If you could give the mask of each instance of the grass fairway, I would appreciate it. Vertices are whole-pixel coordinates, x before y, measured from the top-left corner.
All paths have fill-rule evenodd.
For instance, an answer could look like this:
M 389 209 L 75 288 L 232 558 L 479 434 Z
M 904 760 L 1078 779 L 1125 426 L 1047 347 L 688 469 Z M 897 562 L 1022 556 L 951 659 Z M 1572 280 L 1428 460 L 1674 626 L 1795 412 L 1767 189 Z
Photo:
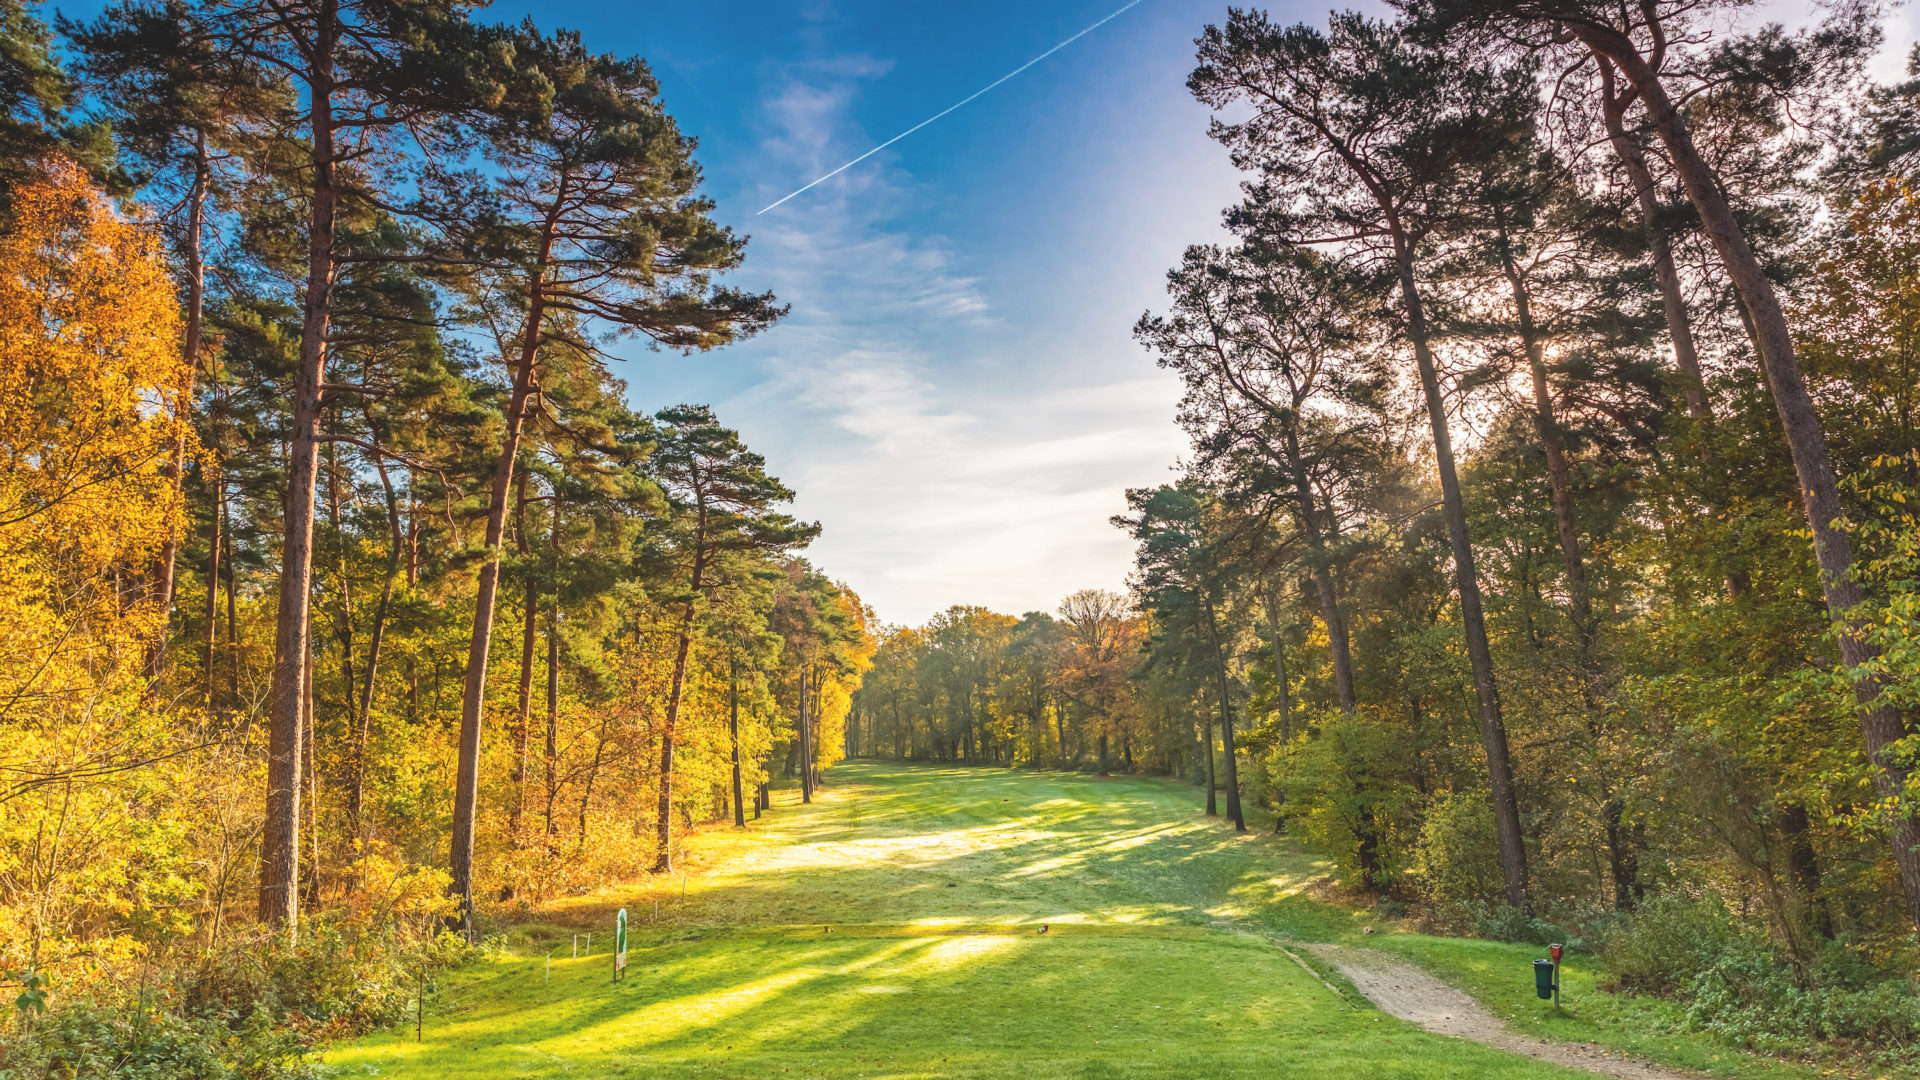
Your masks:
M 1350 917 L 1300 895 L 1323 868 L 1286 841 L 1231 831 L 1197 813 L 1194 789 L 1163 781 L 854 763 L 833 770 L 832 785 L 812 807 L 783 804 L 746 833 L 718 829 L 695 839 L 687 877 L 575 900 L 551 910 L 552 923 L 523 928 L 511 953 L 464 970 L 428 1013 L 424 1043 L 406 1032 L 383 1033 L 326 1054 L 333 1075 L 407 1077 L 779 1077 L 1180 1078 L 1338 1076 L 1341 1080 L 1463 1078 L 1550 1080 L 1585 1075 L 1423 1032 L 1331 993 L 1272 944 L 1269 932 L 1320 938 L 1342 935 Z M 612 984 L 607 928 L 620 905 L 633 917 L 629 980 Z M 566 960 L 574 929 L 596 928 L 595 956 Z M 546 953 L 557 947 L 550 985 L 542 981 Z

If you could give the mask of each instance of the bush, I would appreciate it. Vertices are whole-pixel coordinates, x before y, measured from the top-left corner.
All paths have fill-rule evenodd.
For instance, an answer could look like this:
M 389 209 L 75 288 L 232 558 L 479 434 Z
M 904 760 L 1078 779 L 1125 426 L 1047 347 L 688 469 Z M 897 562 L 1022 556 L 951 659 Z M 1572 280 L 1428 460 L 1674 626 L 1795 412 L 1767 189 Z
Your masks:
M 0 1047 L 0 1080 L 242 1080 L 305 1080 L 318 1074 L 304 1060 L 307 1044 L 297 1032 L 273 1025 L 265 1013 L 257 1012 L 242 1021 L 219 1012 L 187 1017 L 141 1007 L 115 1011 L 89 1002 L 76 1002 L 52 1012 Z
M 1285 784 L 1289 820 L 1300 824 L 1300 833 L 1307 842 L 1335 856 L 1347 880 L 1363 888 L 1384 889 L 1398 881 L 1403 867 L 1408 818 L 1415 791 L 1406 770 L 1407 756 L 1397 731 L 1362 717 L 1329 713 L 1320 723 L 1320 735 L 1294 753 Z
M 1585 944 L 1580 937 L 1567 929 L 1535 914 L 1508 905 L 1467 904 L 1474 936 L 1490 940 L 1539 945 L 1558 943 L 1572 949 L 1579 949 Z
M 304 923 L 297 947 L 286 949 L 264 928 L 229 938 L 221 947 L 154 974 L 163 990 L 143 992 L 137 1001 L 118 1006 L 80 999 L 62 1004 L 0 1048 L 0 1080 L 84 1080 L 95 1077 L 134 1080 L 299 1080 L 319 1074 L 305 1059 L 310 1047 L 394 1024 L 406 1018 L 418 992 L 436 990 L 434 976 L 470 957 L 474 950 L 452 934 L 411 942 L 391 932 L 369 933 L 348 913 Z
M 1718 896 L 1710 893 L 1697 898 L 1679 894 L 1666 894 L 1650 898 L 1635 913 L 1619 915 L 1607 923 L 1599 937 L 1596 952 L 1606 979 L 1617 988 L 1655 994 L 1673 994 L 1732 949 L 1741 932 L 1733 916 Z
M 1661 896 L 1611 923 L 1596 949 L 1602 968 L 1620 988 L 1669 995 L 1683 1003 L 1688 1025 L 1743 1047 L 1770 1052 L 1809 1053 L 1821 1043 L 1854 1044 L 1883 1063 L 1911 1063 L 1920 1058 L 1920 990 L 1909 973 L 1880 971 L 1841 942 L 1829 942 L 1810 964 L 1798 968 L 1762 933 L 1737 923 L 1718 896 Z
M 1489 905 L 1497 903 L 1504 892 L 1504 877 L 1499 861 L 1491 803 L 1483 794 L 1452 792 L 1442 798 L 1427 812 L 1413 862 L 1413 870 L 1423 880 L 1427 894 L 1437 901 Z

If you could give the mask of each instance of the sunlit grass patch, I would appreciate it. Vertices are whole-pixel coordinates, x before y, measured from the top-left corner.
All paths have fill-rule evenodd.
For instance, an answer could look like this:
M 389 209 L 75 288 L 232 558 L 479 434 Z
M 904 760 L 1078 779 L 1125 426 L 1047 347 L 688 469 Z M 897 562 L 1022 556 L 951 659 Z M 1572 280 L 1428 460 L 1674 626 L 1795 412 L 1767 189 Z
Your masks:
M 1167 781 L 863 764 L 835 769 L 825 795 L 807 808 L 785 803 L 746 832 L 719 829 L 695 838 L 687 873 L 555 904 L 544 925 L 521 934 L 509 954 L 466 970 L 429 1013 L 422 1044 L 409 1031 L 388 1032 L 326 1055 L 337 1074 L 401 1077 L 798 1077 L 1159 1078 L 1338 1076 L 1341 1080 L 1576 1076 L 1467 1043 L 1433 1037 L 1333 995 L 1253 930 L 1336 935 L 1349 920 L 1297 894 L 1324 868 L 1284 839 L 1238 837 L 1195 814 L 1193 790 Z M 620 905 L 632 917 L 629 979 L 614 984 L 605 929 L 597 929 L 592 956 L 568 959 L 575 930 L 606 926 Z M 544 969 L 547 950 L 557 950 L 549 984 Z

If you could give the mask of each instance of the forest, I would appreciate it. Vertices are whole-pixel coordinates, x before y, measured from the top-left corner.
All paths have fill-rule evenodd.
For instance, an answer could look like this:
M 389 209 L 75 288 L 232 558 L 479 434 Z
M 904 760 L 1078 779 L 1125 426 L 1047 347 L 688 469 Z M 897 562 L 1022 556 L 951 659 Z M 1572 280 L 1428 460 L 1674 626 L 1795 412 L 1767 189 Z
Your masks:
M 1802 28 L 1756 24 L 1731 0 L 1396 0 L 1391 12 L 1298 23 L 1235 7 L 1199 32 L 1189 89 L 1243 181 L 1222 241 L 1189 247 L 1132 333 L 1182 391 L 1176 420 L 1190 443 L 1172 482 L 1130 489 L 1113 524 L 1136 544 L 1128 591 L 1074 591 L 1051 613 L 953 606 L 921 627 L 884 626 L 850 586 L 804 556 L 823 528 L 789 512 L 796 492 L 707 404 L 637 410 L 618 356 L 657 348 L 691 365 L 781 324 L 783 300 L 733 284 L 749 246 L 704 193 L 695 136 L 676 125 L 646 60 L 598 52 L 582 33 L 495 22 L 462 0 L 117 0 L 86 21 L 0 0 L 0 931 L 9 1016 L 0 1076 L 305 1077 L 312 1049 L 401 1022 L 428 977 L 474 960 L 518 918 L 607 885 L 675 875 L 688 837 L 770 814 L 776 785 L 808 802 L 844 757 L 1185 779 L 1225 830 L 1267 823 L 1333 862 L 1341 901 L 1437 933 L 1591 949 L 1613 990 L 1683 1002 L 1691 1022 L 1759 1050 L 1822 1043 L 1920 1055 L 1920 52 L 1902 83 L 1871 79 L 1888 12 L 1869 0 L 1836 0 Z
M 510 912 L 617 877 L 667 872 L 693 824 L 762 813 L 769 774 L 811 778 L 840 754 L 838 729 L 871 647 L 862 600 L 802 557 L 819 528 L 784 511 L 794 493 L 705 405 L 634 412 L 611 353 L 622 340 L 698 357 L 769 328 L 785 313 L 774 297 L 728 286 L 746 242 L 714 219 L 693 154 L 643 61 L 593 52 L 577 34 L 480 23 L 455 3 L 117 4 L 91 22 L 49 24 L 13 0 L 1 5 L 5 233 L 0 242 L 0 877 L 0 958 L 25 1021 L 64 1001 L 44 1039 L 113 1044 L 116 994 L 170 984 L 173 1041 L 222 1060 L 178 1063 L 169 1076 L 255 1075 L 304 1041 L 394 1020 L 407 965 L 454 962 L 476 930 L 476 907 Z M 33 1043 L 0 1058 L 29 1068 Z

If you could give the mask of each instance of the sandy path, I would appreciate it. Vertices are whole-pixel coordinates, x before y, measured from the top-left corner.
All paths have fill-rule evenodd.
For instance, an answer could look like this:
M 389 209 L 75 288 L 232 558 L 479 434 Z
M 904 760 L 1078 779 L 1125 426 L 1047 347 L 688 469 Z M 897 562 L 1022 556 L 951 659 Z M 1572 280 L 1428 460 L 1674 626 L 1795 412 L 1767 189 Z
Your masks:
M 1332 965 L 1382 1011 L 1438 1034 L 1467 1039 L 1529 1057 L 1622 1080 L 1695 1080 L 1694 1076 L 1583 1043 L 1552 1042 L 1513 1033 L 1469 995 L 1445 983 L 1413 964 L 1374 950 L 1330 945 L 1301 945 Z

